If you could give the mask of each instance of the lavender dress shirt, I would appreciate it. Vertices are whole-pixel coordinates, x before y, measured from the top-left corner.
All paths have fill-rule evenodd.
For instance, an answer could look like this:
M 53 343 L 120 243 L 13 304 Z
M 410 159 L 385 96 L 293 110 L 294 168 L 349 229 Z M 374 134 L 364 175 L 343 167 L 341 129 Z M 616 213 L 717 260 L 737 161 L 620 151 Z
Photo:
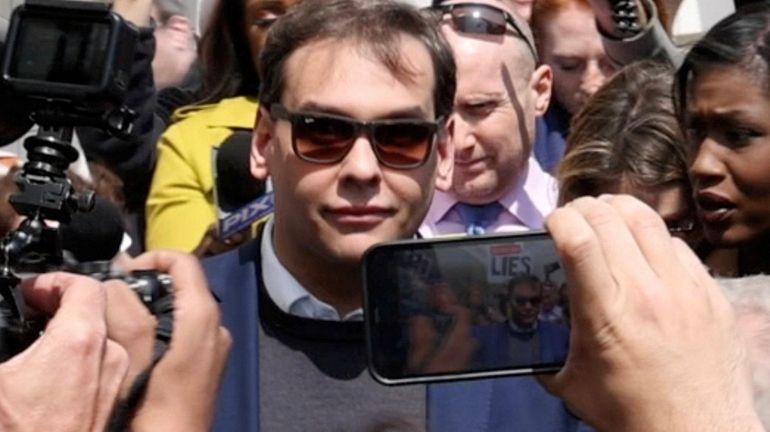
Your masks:
M 496 221 L 487 227 L 486 232 L 511 232 L 543 229 L 545 217 L 556 208 L 558 193 L 557 183 L 551 175 L 543 171 L 535 159 L 531 157 L 528 162 L 526 170 L 515 186 L 500 198 L 499 202 L 505 209 L 498 217 Z M 453 206 L 459 201 L 447 193 L 436 191 L 425 219 L 419 229 L 419 233 L 425 238 L 451 234 L 464 234 L 466 230 L 462 220 Z

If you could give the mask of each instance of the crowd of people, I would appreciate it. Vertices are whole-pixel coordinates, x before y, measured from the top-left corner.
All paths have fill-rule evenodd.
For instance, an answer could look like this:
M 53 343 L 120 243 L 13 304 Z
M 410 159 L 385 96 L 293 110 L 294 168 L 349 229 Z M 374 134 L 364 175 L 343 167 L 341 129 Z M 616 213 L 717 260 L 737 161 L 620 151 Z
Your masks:
M 89 126 L 74 129 L 86 166 L 75 177 L 120 206 L 132 245 L 123 244 L 122 271 L 152 268 L 172 276 L 174 289 L 173 333 L 166 349 L 158 349 L 155 318 L 123 282 L 50 272 L 21 282 L 19 294 L 31 309 L 50 318 L 43 334 L 26 349 L 0 365 L 0 429 L 11 430 L 477 431 L 691 430 L 760 431 L 770 427 L 770 279 L 760 275 L 770 273 L 770 2 L 745 2 L 686 51 L 673 45 L 667 33 L 667 4 L 651 0 L 436 0 L 422 9 L 394 0 L 219 0 L 200 39 L 177 0 L 114 0 L 113 9 L 139 31 L 126 104 L 139 114 L 129 136 L 116 137 Z M 557 374 L 390 387 L 379 384 L 367 372 L 361 261 L 367 249 L 381 242 L 411 238 L 522 232 L 548 230 L 561 257 L 566 286 L 545 285 L 533 275 L 518 275 L 508 282 L 501 311 L 482 304 L 489 340 L 501 340 L 526 363 L 546 354 L 516 350 L 536 339 L 568 351 L 564 365 Z M 269 214 L 232 236 L 222 234 L 218 188 L 246 189 L 254 187 L 271 200 Z M 249 177 L 223 187 L 217 180 L 216 151 L 245 133 L 250 144 L 241 157 Z M 24 98 L 5 87 L 0 88 L 0 140 L 20 140 Z M 23 220 L 3 202 L 3 235 Z M 16 186 L 8 176 L 1 183 L 4 202 Z M 16 173 L 24 155 L 7 164 Z

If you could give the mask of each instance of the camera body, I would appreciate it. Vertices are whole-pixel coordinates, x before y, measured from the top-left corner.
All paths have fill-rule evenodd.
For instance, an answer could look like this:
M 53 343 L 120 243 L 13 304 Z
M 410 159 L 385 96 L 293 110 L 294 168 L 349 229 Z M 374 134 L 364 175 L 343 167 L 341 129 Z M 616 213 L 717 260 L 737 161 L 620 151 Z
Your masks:
M 129 133 L 135 114 L 123 105 L 130 81 L 139 31 L 102 3 L 64 0 L 28 0 L 15 9 L 11 18 L 0 68 L 0 81 L 28 103 L 31 119 L 39 125 L 38 135 L 25 139 L 28 159 L 16 179 L 20 192 L 11 196 L 10 201 L 17 213 L 26 216 L 20 227 L 0 240 L 0 362 L 22 351 L 40 335 L 46 320 L 28 319 L 16 288 L 20 279 L 15 273 L 25 271 L 28 263 L 45 270 L 70 270 L 102 280 L 121 279 L 129 285 L 158 320 L 157 341 L 165 344 L 170 340 L 173 324 L 173 301 L 172 282 L 169 276 L 153 271 L 136 272 L 126 275 L 117 275 L 110 271 L 109 263 L 84 263 L 71 267 L 63 260 L 59 229 L 49 225 L 50 219 L 66 225 L 74 212 L 91 210 L 95 202 L 91 194 L 76 195 L 66 175 L 69 165 L 77 159 L 78 153 L 71 145 L 74 128 L 82 126 L 96 127 L 116 135 Z
M 137 294 L 139 298 L 148 309 L 157 319 L 156 339 L 160 342 L 169 343 L 173 329 L 173 281 L 169 275 L 151 270 L 141 270 L 122 275 L 109 272 L 96 272 L 90 275 L 99 280 L 122 280 Z M 0 363 L 23 351 L 39 337 L 46 324 L 46 319 L 29 319 L 16 316 L 12 311 L 17 307 L 9 304 L 17 299 L 11 298 L 0 298 Z
M 135 28 L 110 11 L 108 6 L 103 3 L 47 0 L 29 0 L 17 8 L 12 15 L 7 36 L 1 77 L 9 87 L 33 101 L 62 101 L 85 111 L 100 112 L 107 108 L 121 104 L 129 85 L 130 74 L 138 34 Z

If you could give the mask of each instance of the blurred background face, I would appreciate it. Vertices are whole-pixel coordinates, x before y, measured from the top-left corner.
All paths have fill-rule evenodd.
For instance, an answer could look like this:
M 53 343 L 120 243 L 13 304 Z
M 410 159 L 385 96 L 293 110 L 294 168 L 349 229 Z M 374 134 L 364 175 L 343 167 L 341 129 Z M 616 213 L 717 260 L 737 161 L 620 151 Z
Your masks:
M 302 0 L 245 0 L 244 24 L 253 60 L 255 65 L 255 69 L 258 68 L 257 62 L 262 49 L 265 43 L 268 31 L 270 26 L 275 20 L 297 4 Z M 233 1 L 231 0 L 221 0 L 224 1 Z
M 539 284 L 525 283 L 520 283 L 513 288 L 508 299 L 511 313 L 510 317 L 516 325 L 523 327 L 531 327 L 537 320 L 543 299 L 542 294 L 542 288 Z
M 558 303 L 559 297 L 558 288 L 553 285 L 547 285 L 543 284 L 542 296 L 543 300 L 542 305 L 542 310 L 548 311 L 552 310 Z
M 770 231 L 770 102 L 765 82 L 767 78 L 747 71 L 739 67 L 725 67 L 704 72 L 693 80 L 689 89 L 687 123 L 689 138 L 695 149 L 694 158 L 690 168 L 698 211 L 707 239 L 717 246 L 737 246 L 766 237 Z
M 162 13 L 157 11 L 152 15 L 157 16 L 156 22 L 161 23 L 154 31 L 156 46 L 156 52 L 152 62 L 153 76 L 156 88 L 159 90 L 164 88 L 181 84 L 197 56 L 197 44 L 192 23 L 185 17 L 181 15 L 173 15 L 162 21 Z
M 590 7 L 568 2 L 567 6 L 545 15 L 542 20 L 538 20 L 536 34 L 541 60 L 552 67 L 554 78 L 553 91 L 555 99 L 572 115 L 576 114 L 591 95 L 609 79 L 616 69 L 605 53 L 600 36 L 596 28 L 594 15 Z

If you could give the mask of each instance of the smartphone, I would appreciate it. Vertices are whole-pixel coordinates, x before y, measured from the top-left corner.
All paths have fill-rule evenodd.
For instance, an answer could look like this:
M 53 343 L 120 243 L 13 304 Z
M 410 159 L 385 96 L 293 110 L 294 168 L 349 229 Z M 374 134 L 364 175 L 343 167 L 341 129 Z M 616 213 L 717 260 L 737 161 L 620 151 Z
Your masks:
M 365 323 L 370 372 L 377 381 L 390 385 L 557 372 L 563 364 L 569 347 L 569 333 L 565 299 L 552 298 L 545 301 L 543 282 L 561 287 L 565 285 L 565 277 L 551 238 L 544 232 L 529 233 L 397 241 L 376 245 L 366 252 L 363 263 Z

